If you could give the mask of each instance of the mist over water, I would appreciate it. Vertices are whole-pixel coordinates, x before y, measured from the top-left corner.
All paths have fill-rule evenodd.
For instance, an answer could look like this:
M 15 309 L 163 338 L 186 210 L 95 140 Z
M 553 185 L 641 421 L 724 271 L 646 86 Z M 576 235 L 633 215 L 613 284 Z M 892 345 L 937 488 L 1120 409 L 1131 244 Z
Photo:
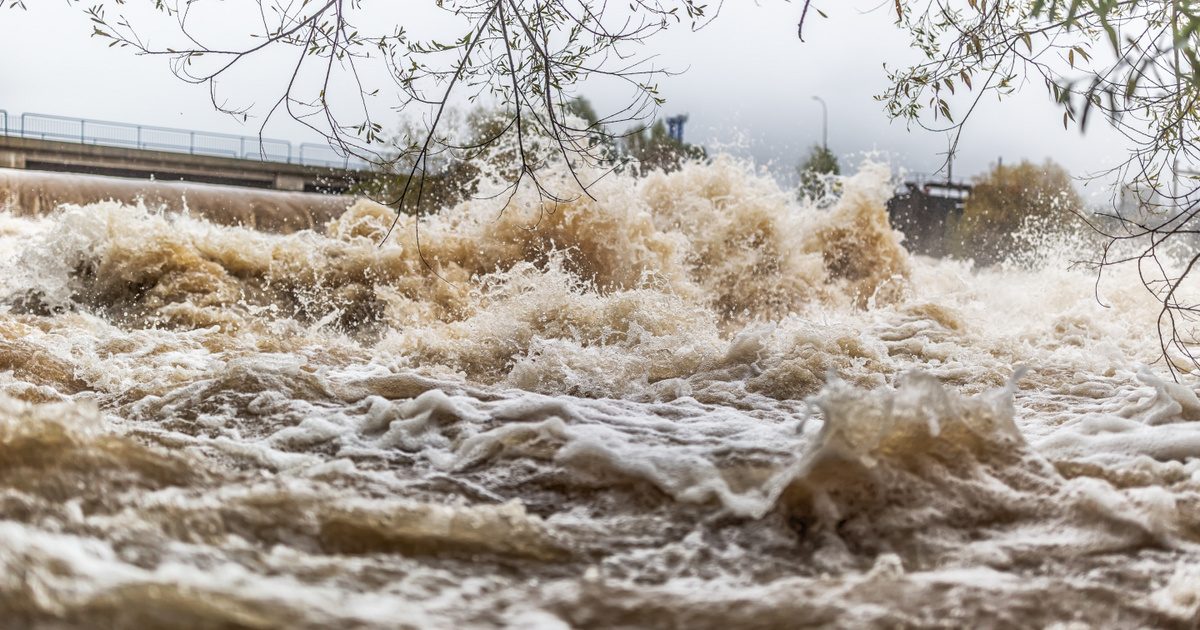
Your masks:
M 1098 304 L 1090 271 L 1066 269 L 1065 242 L 1049 241 L 996 269 L 910 256 L 887 221 L 888 170 L 869 163 L 843 182 L 842 198 L 829 209 L 808 208 L 745 164 L 721 157 L 668 174 L 607 177 L 576 202 L 547 206 L 521 192 L 502 213 L 494 200 L 473 200 L 402 225 L 379 247 L 395 215 L 385 208 L 361 201 L 320 229 L 281 234 L 208 222 L 201 207 L 184 216 L 116 202 L 64 207 L 46 216 L 0 215 L 0 369 L 0 613 L 16 627 L 218 628 L 329 627 L 993 627 L 1194 627 L 1200 617 L 1200 402 L 1192 386 L 1164 379 L 1154 327 L 1157 306 L 1129 269 L 1106 277 Z

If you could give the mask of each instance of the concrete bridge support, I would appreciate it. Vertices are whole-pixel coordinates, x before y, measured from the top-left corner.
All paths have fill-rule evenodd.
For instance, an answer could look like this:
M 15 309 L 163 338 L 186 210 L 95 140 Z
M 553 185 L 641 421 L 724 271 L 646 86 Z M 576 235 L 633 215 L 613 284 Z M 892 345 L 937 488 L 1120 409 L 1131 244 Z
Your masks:
M 0 168 L 25 169 L 26 165 L 23 152 L 0 150 Z

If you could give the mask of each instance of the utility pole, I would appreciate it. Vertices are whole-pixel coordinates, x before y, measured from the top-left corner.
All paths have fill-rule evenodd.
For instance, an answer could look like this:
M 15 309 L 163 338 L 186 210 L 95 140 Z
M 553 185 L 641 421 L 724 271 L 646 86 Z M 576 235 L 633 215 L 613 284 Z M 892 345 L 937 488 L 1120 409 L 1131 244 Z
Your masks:
M 821 104 L 823 114 L 822 135 L 822 148 L 828 153 L 828 112 L 826 102 L 819 96 L 813 96 L 812 98 Z

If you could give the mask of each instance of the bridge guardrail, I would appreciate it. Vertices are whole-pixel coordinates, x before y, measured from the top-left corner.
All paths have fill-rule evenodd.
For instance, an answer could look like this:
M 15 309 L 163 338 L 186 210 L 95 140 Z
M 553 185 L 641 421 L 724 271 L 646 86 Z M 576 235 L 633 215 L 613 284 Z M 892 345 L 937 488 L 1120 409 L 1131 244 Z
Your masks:
M 300 143 L 298 155 L 300 163 L 308 165 L 323 166 L 346 169 L 365 169 L 370 167 L 369 163 L 353 156 L 337 151 L 328 145 L 312 143 Z
M 260 141 L 265 150 L 259 153 L 260 138 L 254 137 L 153 126 L 135 125 L 117 122 L 32 113 L 23 113 L 21 117 L 20 136 L 125 148 L 159 150 L 192 154 L 253 159 L 253 155 L 266 155 L 270 161 L 292 162 L 292 147 L 290 141 L 264 138 Z
M 302 142 L 298 153 L 294 151 L 292 142 L 286 140 L 144 125 L 34 113 L 29 112 L 21 114 L 18 125 L 12 124 L 6 111 L 0 109 L 0 133 L 12 136 L 134 149 L 154 150 L 192 154 L 350 169 L 361 169 L 369 167 L 368 163 L 359 159 L 341 155 L 326 145 Z

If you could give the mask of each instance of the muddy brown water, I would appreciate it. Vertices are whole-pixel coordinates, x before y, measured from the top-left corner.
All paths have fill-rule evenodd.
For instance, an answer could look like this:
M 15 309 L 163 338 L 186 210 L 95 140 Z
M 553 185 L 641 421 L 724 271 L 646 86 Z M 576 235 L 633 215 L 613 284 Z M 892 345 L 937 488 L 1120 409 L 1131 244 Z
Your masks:
M 4 306 L 0 319 L 0 614 L 6 628 L 393 628 L 1196 627 L 1200 602 L 1200 406 L 1191 381 L 1175 385 L 1155 365 L 1154 306 L 1132 274 L 1114 276 L 1104 287 L 1108 309 L 1096 303 L 1088 273 L 1067 270 L 1066 243 L 1045 243 L 1036 264 L 985 269 L 910 256 L 886 221 L 887 170 L 869 164 L 847 181 L 839 204 L 814 210 L 733 160 L 720 158 L 667 175 L 602 180 L 587 197 L 549 211 L 522 195 L 502 214 L 491 200 L 474 200 L 422 219 L 420 251 L 410 219 L 380 248 L 392 214 L 365 201 L 286 234 L 261 229 L 265 222 L 218 220 L 190 193 L 188 216 L 115 200 L 34 213 L 21 201 L 0 219 Z

